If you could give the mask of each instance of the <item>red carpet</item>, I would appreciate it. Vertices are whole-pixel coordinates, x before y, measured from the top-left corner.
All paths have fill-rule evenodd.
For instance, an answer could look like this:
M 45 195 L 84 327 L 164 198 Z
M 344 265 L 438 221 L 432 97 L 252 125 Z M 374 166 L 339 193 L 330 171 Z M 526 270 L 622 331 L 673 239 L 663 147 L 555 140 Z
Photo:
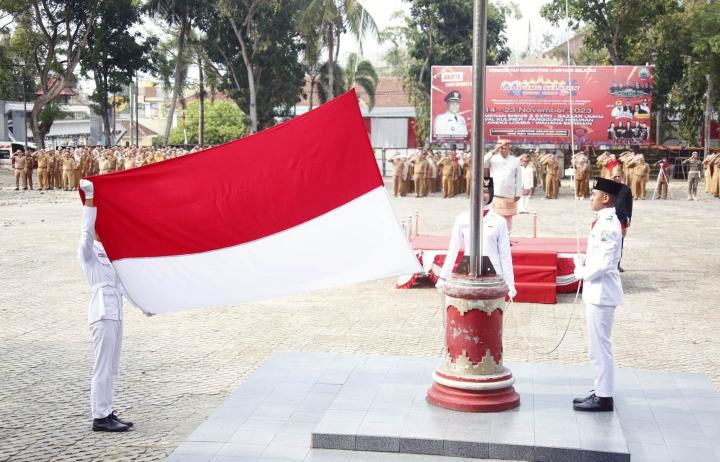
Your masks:
M 572 276 L 574 267 L 572 257 L 577 251 L 577 241 L 572 238 L 534 238 L 512 237 L 511 248 L 517 293 L 515 301 L 520 302 L 552 304 L 557 302 L 557 293 L 567 293 L 576 291 L 578 282 Z M 428 277 L 435 283 L 437 279 L 437 274 L 443 263 L 450 240 L 449 236 L 438 236 L 420 235 L 411 238 L 411 243 L 420 260 L 425 262 L 424 268 Z M 418 278 L 414 277 L 398 284 L 398 288 L 410 288 Z M 583 238 L 580 242 L 580 252 L 584 253 L 587 241 Z

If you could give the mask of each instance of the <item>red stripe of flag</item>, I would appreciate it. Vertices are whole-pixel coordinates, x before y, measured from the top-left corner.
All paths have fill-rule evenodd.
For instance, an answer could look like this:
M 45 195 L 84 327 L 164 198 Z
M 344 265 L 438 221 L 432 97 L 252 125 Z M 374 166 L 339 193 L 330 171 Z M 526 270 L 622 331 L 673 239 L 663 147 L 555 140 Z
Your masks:
M 110 259 L 183 255 L 216 250 L 245 243 L 286 230 L 320 216 L 367 193 L 383 184 L 361 117 L 355 92 L 351 91 L 310 112 L 254 135 L 197 153 L 135 169 L 90 178 L 95 187 L 95 202 L 98 209 L 96 229 L 103 240 Z M 327 236 L 329 240 L 341 236 Z

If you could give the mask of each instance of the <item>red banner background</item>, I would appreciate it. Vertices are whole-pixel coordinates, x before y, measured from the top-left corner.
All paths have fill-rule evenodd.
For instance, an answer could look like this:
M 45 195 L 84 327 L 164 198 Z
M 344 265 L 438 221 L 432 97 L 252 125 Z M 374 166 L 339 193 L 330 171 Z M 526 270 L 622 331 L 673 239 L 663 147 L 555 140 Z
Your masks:
M 488 66 L 486 73 L 486 109 L 485 130 L 486 142 L 491 143 L 500 138 L 509 139 L 517 143 L 569 145 L 572 141 L 577 145 L 650 145 L 653 68 L 649 66 Z M 448 119 L 446 97 L 451 91 L 458 91 L 461 96 L 459 115 L 464 119 L 469 134 L 472 115 L 472 72 L 470 66 L 432 66 L 431 124 L 434 142 L 469 142 L 469 137 L 463 138 L 437 132 L 436 127 L 439 120 L 445 124 Z M 571 121 L 571 106 L 574 114 Z

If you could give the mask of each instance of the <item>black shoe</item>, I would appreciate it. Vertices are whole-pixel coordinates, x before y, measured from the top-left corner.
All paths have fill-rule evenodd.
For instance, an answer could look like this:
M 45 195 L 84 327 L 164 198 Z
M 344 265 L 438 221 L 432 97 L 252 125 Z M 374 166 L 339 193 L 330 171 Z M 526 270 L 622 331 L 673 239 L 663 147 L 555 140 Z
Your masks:
M 613 397 L 598 397 L 593 394 L 591 397 L 580 403 L 573 403 L 573 409 L 578 411 L 593 412 L 612 412 L 614 408 L 613 403 Z
M 122 419 L 117 416 L 115 411 L 114 411 L 107 417 L 109 417 L 116 422 L 118 422 L 125 425 L 129 427 L 133 427 L 134 423 L 130 421 L 127 421 Z
M 619 264 L 618 266 L 618 270 L 620 273 L 624 273 L 625 271 Z
M 93 423 L 92 427 L 93 431 L 114 432 L 123 432 L 129 430 L 130 427 L 117 421 L 113 419 L 112 414 L 102 419 L 93 419 Z
M 574 398 L 573 400 L 573 404 L 578 404 L 587 401 L 587 400 L 595 398 L 595 395 L 593 391 L 591 389 L 591 393 L 589 396 L 580 398 Z

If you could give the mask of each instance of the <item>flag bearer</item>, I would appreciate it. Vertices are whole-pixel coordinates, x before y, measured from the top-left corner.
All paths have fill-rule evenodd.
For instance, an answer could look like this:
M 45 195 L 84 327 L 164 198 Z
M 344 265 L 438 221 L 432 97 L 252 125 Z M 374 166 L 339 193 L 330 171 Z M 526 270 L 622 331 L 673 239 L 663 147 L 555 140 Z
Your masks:
M 113 389 L 118 372 L 122 340 L 122 310 L 124 290 L 116 272 L 108 257 L 95 229 L 97 210 L 94 205 L 94 191 L 92 182 L 83 179 L 78 183 L 85 196 L 85 205 L 83 209 L 83 220 L 78 251 L 78 258 L 91 289 L 91 295 L 88 314 L 88 320 L 93 339 L 94 361 L 90 397 L 93 420 L 92 427 L 93 431 L 120 432 L 126 431 L 132 427 L 133 423 L 119 418 L 113 409 Z
M 615 212 L 615 202 L 623 184 L 602 178 L 597 178 L 590 201 L 591 208 L 597 214 L 588 237 L 585 257 L 575 256 L 575 277 L 583 280 L 583 299 L 586 305 L 586 313 L 590 360 L 595 373 L 594 390 L 588 397 L 573 399 L 573 407 L 576 411 L 613 411 L 614 377 L 614 369 L 611 336 L 615 311 L 617 307 L 623 303 L 623 293 L 618 266 L 620 260 L 622 235 L 620 222 Z

